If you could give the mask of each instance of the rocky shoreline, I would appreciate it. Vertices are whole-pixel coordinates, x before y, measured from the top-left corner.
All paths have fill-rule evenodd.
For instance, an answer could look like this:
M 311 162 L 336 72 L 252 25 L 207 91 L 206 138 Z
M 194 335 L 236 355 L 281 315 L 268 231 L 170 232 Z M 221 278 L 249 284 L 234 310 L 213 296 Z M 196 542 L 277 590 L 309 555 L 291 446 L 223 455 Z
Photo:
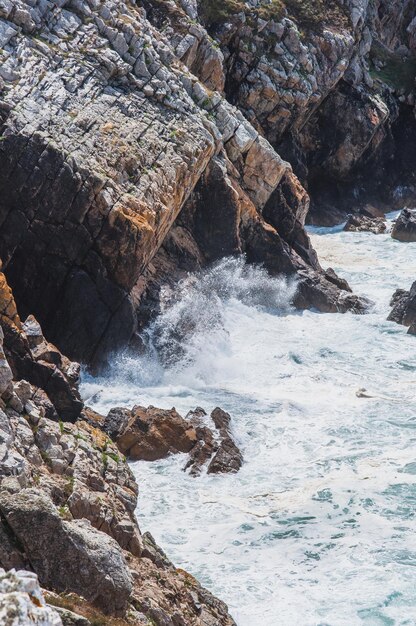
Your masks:
M 87 626 L 100 618 L 110 625 L 227 626 L 235 624 L 225 604 L 201 586 L 191 575 L 174 567 L 148 533 L 141 533 L 134 515 L 139 490 L 125 458 L 151 460 L 175 453 L 189 454 L 183 465 L 191 474 L 238 471 L 244 460 L 232 436 L 231 416 L 217 407 L 208 417 L 199 407 L 183 418 L 175 411 L 151 407 L 115 408 L 103 417 L 83 405 L 79 392 L 80 362 L 98 370 L 120 348 L 143 349 L 141 331 L 160 313 L 168 289 L 174 291 L 178 281 L 224 257 L 243 255 L 248 263 L 262 264 L 271 275 L 285 275 L 298 283 L 293 305 L 331 313 L 366 313 L 372 303 L 357 294 L 330 268 L 322 268 L 304 224 L 330 225 L 348 220 L 347 230 L 385 233 L 384 211 L 416 205 L 416 4 L 414 0 L 304 0 L 38 0 L 0 0 L 0 321 L 0 568 L 0 615 L 8 626 L 26 623 Z M 390 319 L 415 330 L 414 284 L 409 292 L 400 289 L 393 297 Z M 404 208 L 391 233 L 401 246 L 416 240 L 414 211 Z M 47 593 L 48 609 L 34 573 Z
M 88 602 L 86 614 L 107 615 L 119 618 L 114 624 L 220 624 L 226 626 L 234 624 L 225 605 L 200 586 L 192 576 L 174 567 L 149 535 L 140 531 L 134 513 L 137 504 L 138 488 L 123 451 L 131 458 L 152 460 L 179 451 L 191 453 L 189 464 L 194 474 L 213 456 L 207 471 L 236 471 L 241 463 L 241 456 L 229 435 L 229 415 L 218 409 L 213 413 L 213 421 L 221 436 L 217 444 L 208 427 L 201 424 L 202 410 L 197 411 L 188 422 L 175 412 L 136 407 L 131 411 L 116 409 L 104 418 L 82 404 L 78 391 L 79 366 L 65 358 L 55 347 L 44 339 L 34 317 L 21 324 L 11 292 L 2 273 L 0 299 L 2 304 L 1 333 L 0 440 L 0 563 L 4 569 L 19 572 L 3 578 L 5 591 L 0 593 L 0 609 L 12 614 L 16 596 L 6 598 L 8 593 L 26 593 L 25 580 L 30 579 L 35 586 L 35 579 L 21 570 L 36 572 L 43 589 L 63 595 L 49 595 L 51 604 L 83 608 L 81 596 Z M 25 610 L 37 612 L 26 597 L 15 620 L 9 616 L 5 624 L 26 624 Z M 39 367 L 50 375 L 32 384 L 20 377 L 22 359 L 26 378 L 35 381 Z M 60 624 L 45 607 L 45 623 L 39 615 L 33 623 Z M 28 591 L 30 601 L 40 608 L 45 605 L 34 600 L 39 594 L 35 587 L 36 595 Z M 75 617 L 68 618 L 61 614 L 63 625 L 76 623 Z M 64 401 L 73 411 L 62 411 L 60 403 Z M 59 382 L 58 391 L 51 383 L 55 377 Z

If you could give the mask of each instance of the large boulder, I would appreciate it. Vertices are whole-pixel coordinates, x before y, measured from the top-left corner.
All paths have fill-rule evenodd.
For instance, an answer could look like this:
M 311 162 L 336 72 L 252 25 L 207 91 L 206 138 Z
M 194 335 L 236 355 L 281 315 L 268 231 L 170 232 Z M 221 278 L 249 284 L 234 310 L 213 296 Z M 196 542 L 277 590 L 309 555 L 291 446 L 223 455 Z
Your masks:
M 132 579 L 122 552 L 118 544 L 108 535 L 97 530 L 86 520 L 78 520 L 70 521 L 63 519 L 50 498 L 40 491 L 32 488 L 13 494 L 4 491 L 0 493 L 0 510 L 11 530 L 22 546 L 27 558 L 38 575 L 42 585 L 58 591 L 71 591 L 84 597 L 102 609 L 106 613 L 120 615 L 126 611 L 132 588 Z
M 314 274 L 310 272 L 300 272 L 301 277 L 298 283 L 298 287 L 294 297 L 293 302 L 298 309 L 307 309 L 314 308 L 322 312 L 329 313 L 343 313 L 350 311 L 356 314 L 365 314 L 370 310 L 374 303 L 364 296 L 358 296 L 352 293 L 347 282 L 339 278 L 333 270 L 320 275 Z
M 391 234 L 393 238 L 399 241 L 404 242 L 416 242 L 416 209 L 411 210 L 406 208 L 401 212 L 394 225 Z

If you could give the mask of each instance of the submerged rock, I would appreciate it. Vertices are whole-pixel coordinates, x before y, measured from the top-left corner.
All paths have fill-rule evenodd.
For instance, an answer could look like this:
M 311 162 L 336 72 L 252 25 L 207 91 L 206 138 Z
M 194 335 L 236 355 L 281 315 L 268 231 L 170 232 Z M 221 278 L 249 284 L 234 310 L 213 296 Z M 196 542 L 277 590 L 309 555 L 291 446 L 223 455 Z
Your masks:
M 392 231 L 392 237 L 397 240 L 403 242 L 416 242 L 416 209 L 406 209 L 401 212 L 394 225 Z
M 350 215 L 346 224 L 343 231 L 352 232 L 370 232 L 376 234 L 381 234 L 386 232 L 387 228 L 386 221 L 382 218 L 372 218 L 361 215 Z

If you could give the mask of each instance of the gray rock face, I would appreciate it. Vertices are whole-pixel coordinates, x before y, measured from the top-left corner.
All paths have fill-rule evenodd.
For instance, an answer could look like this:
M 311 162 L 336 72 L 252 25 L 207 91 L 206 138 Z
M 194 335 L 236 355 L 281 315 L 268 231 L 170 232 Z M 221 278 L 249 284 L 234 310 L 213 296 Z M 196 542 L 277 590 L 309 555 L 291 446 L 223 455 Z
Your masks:
M 403 209 L 396 221 L 393 227 L 392 233 L 392 237 L 397 240 L 403 242 L 416 242 L 416 209 Z
M 116 542 L 106 534 L 95 529 L 85 520 L 66 521 L 61 518 L 52 501 L 41 492 L 33 489 L 25 489 L 16 494 L 0 493 L 0 511 L 18 539 L 24 547 L 25 554 L 37 573 L 42 585 L 51 587 L 59 591 L 74 591 L 94 603 L 107 613 L 123 615 L 126 610 L 132 589 L 132 581 L 130 573 L 121 550 Z

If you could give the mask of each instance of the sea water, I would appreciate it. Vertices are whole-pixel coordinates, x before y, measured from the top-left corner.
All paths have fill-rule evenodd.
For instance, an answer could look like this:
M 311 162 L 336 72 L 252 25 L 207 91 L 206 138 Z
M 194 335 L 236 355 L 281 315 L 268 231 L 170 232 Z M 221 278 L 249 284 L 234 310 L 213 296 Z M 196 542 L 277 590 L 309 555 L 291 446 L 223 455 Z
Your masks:
M 268 276 L 261 268 L 245 266 L 243 259 L 226 259 L 207 271 L 182 282 L 174 293 L 165 292 L 166 308 L 148 331 L 148 352 L 142 357 L 119 355 L 105 376 L 84 379 L 82 396 L 96 409 L 104 413 L 114 406 L 153 405 L 165 408 L 174 407 L 183 414 L 200 405 L 208 412 L 218 405 L 231 414 L 233 436 L 243 452 L 244 464 L 238 474 L 191 477 L 182 470 L 187 459 L 181 454 L 156 462 L 131 464 L 140 488 L 137 515 L 141 529 L 150 531 L 177 567 L 185 568 L 228 604 L 238 626 L 371 626 L 416 625 L 416 337 L 408 335 L 406 328 L 387 321 L 391 296 L 396 288 L 409 288 L 416 276 L 416 245 L 395 242 L 389 234 L 348 233 L 339 228 L 310 228 L 310 235 L 324 267 L 332 267 L 349 282 L 355 292 L 373 299 L 373 310 L 364 316 L 295 311 L 290 304 L 297 284 Z

